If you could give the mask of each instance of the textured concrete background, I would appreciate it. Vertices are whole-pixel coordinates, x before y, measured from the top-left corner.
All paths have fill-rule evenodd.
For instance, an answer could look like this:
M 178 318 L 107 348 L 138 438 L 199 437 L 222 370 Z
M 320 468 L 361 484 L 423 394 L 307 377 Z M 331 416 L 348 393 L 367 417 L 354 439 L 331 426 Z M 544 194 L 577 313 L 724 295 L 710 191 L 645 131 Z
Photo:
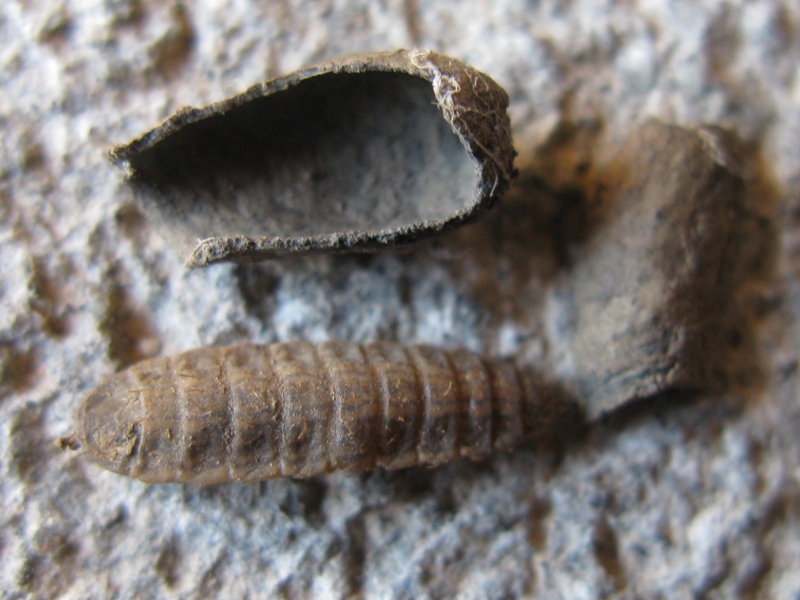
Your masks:
M 149 0 L 11 0 L 0 7 L 0 367 L 0 589 L 5 597 L 123 598 L 268 597 L 466 597 L 799 598 L 800 592 L 800 406 L 798 400 L 800 225 L 800 11 L 796 2 L 768 0 L 743 3 L 646 0 L 632 2 L 484 0 L 456 3 L 389 0 L 153 2 Z M 739 291 L 758 349 L 732 392 L 721 397 L 669 398 L 632 407 L 593 426 L 585 437 L 554 453 L 522 451 L 478 464 L 460 462 L 443 468 L 211 487 L 150 486 L 105 472 L 52 446 L 73 424 L 73 412 L 85 392 L 114 370 L 147 356 L 236 341 L 379 339 L 431 343 L 552 363 L 546 315 L 549 284 L 565 270 L 563 241 L 551 235 L 568 207 L 591 195 L 596 169 L 639 123 L 652 116 L 686 125 L 716 122 L 742 137 L 749 194 L 779 234 L 767 277 Z M 247 267 L 222 266 L 186 273 L 180 257 L 154 231 L 104 158 L 104 150 L 147 129 L 179 107 L 216 101 L 261 80 L 343 52 L 429 46 L 485 70 L 509 91 L 520 178 L 504 203 L 479 223 L 409 251 L 371 256 L 305 257 Z

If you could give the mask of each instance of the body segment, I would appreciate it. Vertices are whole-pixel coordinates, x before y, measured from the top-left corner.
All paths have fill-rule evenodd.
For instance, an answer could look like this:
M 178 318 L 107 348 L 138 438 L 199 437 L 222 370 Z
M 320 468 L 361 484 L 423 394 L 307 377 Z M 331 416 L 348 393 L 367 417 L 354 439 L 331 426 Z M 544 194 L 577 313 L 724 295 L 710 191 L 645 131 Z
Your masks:
M 575 405 L 535 376 L 506 361 L 488 360 L 462 350 L 450 352 L 430 347 L 380 343 L 364 345 L 346 342 L 310 343 L 292 342 L 262 346 L 249 344 L 194 350 L 169 358 L 149 359 L 111 377 L 89 395 L 80 408 L 77 430 L 61 443 L 83 447 L 88 455 L 105 468 L 149 482 L 188 482 L 202 484 L 236 480 L 253 481 L 284 476 L 309 477 L 337 470 L 354 472 L 378 468 L 397 469 L 421 464 L 434 466 L 462 457 L 481 459 L 494 450 L 508 450 L 570 420 L 576 413 Z

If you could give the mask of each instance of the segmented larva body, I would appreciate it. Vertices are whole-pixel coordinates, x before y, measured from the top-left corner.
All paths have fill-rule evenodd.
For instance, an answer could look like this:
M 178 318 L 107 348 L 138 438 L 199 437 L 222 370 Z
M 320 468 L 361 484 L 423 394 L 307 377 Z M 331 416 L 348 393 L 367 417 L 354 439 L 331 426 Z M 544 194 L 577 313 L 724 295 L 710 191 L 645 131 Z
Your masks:
M 506 361 L 484 359 L 469 352 L 385 343 L 362 345 L 348 342 L 310 343 L 293 342 L 262 346 L 249 344 L 193 350 L 173 357 L 147 360 L 115 375 L 95 389 L 80 407 L 77 430 L 61 443 L 70 447 L 82 446 L 91 458 L 109 470 L 150 482 L 185 482 L 205 484 L 236 480 L 253 481 L 285 476 L 310 477 L 339 469 L 354 472 L 377 468 L 396 469 L 417 465 L 436 465 L 462 457 L 481 459 L 495 450 L 507 450 L 566 421 L 576 407 L 535 375 Z

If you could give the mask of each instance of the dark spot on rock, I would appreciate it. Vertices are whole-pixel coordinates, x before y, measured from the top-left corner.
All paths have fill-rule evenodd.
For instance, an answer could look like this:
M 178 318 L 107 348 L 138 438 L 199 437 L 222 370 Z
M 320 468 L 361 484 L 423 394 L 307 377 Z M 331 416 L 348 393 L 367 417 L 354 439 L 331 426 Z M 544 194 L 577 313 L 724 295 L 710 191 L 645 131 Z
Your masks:
M 416 501 L 421 498 L 430 496 L 434 488 L 434 473 L 431 469 L 424 467 L 414 467 L 398 471 L 385 473 L 387 477 L 391 480 L 395 490 L 396 498 L 402 501 Z
M 441 516 L 445 517 L 458 513 L 458 504 L 454 488 L 455 483 L 454 478 L 453 464 L 438 470 L 433 481 L 433 488 L 437 509 Z
M 128 366 L 152 355 L 158 350 L 160 343 L 150 324 L 145 312 L 132 301 L 128 294 L 125 278 L 119 268 L 111 268 L 107 278 L 110 283 L 110 288 L 108 292 L 108 302 L 105 314 L 100 324 L 101 332 L 109 338 L 109 357 L 120 367 Z
M 227 555 L 223 553 L 202 575 L 199 583 L 197 587 L 197 597 L 206 598 L 217 597 L 218 593 L 223 585 L 225 567 L 228 561 Z
M 277 588 L 277 597 L 283 600 L 293 600 L 296 598 L 302 598 L 303 596 L 298 589 L 297 578 L 290 574 L 287 578 L 280 582 Z
M 143 244 L 147 229 L 147 223 L 145 217 L 136 205 L 129 203 L 121 206 L 117 211 L 115 215 L 115 221 L 120 232 L 131 241 L 139 246 Z
M 603 129 L 603 123 L 598 119 L 586 119 L 574 120 L 569 115 L 571 109 L 567 106 L 563 111 L 565 116 L 552 131 L 547 140 L 536 148 L 532 163 L 528 167 L 544 185 L 556 193 L 577 187 L 583 187 L 583 179 L 591 175 L 594 164 L 593 155 Z
M 705 49 L 708 60 L 708 70 L 712 78 L 725 79 L 725 70 L 736 61 L 742 44 L 739 19 L 741 14 L 740 9 L 733 5 L 721 4 L 717 14 L 706 31 Z
M 752 557 L 749 564 L 736 587 L 736 592 L 734 597 L 746 600 L 753 600 L 764 597 L 765 592 L 764 585 L 765 580 L 772 570 L 773 565 L 771 560 L 761 548 L 756 556 Z
M 595 556 L 599 564 L 613 584 L 615 590 L 623 590 L 626 584 L 624 570 L 619 555 L 616 533 L 605 518 L 602 517 L 595 525 L 594 538 L 594 550 Z
M 342 552 L 344 565 L 344 575 L 346 591 L 342 596 L 350 598 L 356 598 L 361 596 L 365 571 L 366 549 L 366 533 L 363 518 L 357 516 L 348 521 L 345 527 L 345 533 Z
M 67 533 L 60 531 L 43 528 L 36 532 L 34 536 L 34 542 L 37 548 L 42 555 L 47 557 L 55 564 L 67 564 L 73 562 L 79 551 L 79 547 L 77 543 L 71 539 Z
M 413 300 L 413 292 L 414 286 L 410 276 L 405 270 L 399 275 L 397 284 L 398 290 L 398 295 L 400 300 L 401 306 L 405 307 L 412 306 Z
M 30 592 L 36 592 L 41 586 L 40 575 L 42 559 L 39 555 L 33 554 L 27 557 L 17 575 L 17 582 L 18 586 Z
M 109 530 L 117 528 L 122 525 L 127 521 L 128 517 L 128 509 L 123 505 L 117 506 L 117 509 L 111 519 L 102 524 L 103 529 Z
M 52 337 L 63 338 L 69 331 L 68 322 L 61 297 L 59 281 L 62 281 L 72 273 L 71 264 L 58 264 L 59 277 L 52 277 L 51 268 L 44 257 L 35 257 L 33 261 L 33 275 L 31 281 L 31 289 L 32 295 L 29 303 L 31 310 L 38 314 L 42 317 L 43 331 Z
M 169 78 L 177 74 L 189 59 L 193 48 L 195 36 L 189 13 L 183 4 L 176 4 L 171 7 L 170 14 L 171 25 L 167 33 L 151 47 L 149 54 L 152 70 L 157 74 Z
M 12 393 L 18 393 L 27 389 L 35 383 L 38 363 L 33 351 L 20 351 L 15 346 L 0 344 L 0 400 Z
M 141 24 L 145 17 L 145 8 L 142 0 L 105 0 L 103 3 L 104 7 L 109 11 L 112 16 L 111 21 L 112 26 L 117 27 L 121 27 Z
M 235 266 L 234 275 L 248 311 L 262 321 L 267 321 L 275 306 L 274 294 L 280 283 L 280 275 L 273 265 L 269 264 L 244 264 Z
M 13 470 L 19 478 L 27 483 L 35 483 L 40 479 L 48 453 L 55 450 L 55 446 L 46 442 L 43 430 L 43 419 L 41 407 L 30 403 L 13 415 L 9 431 L 11 440 L 11 457 L 10 462 Z
M 411 42 L 410 46 L 418 47 L 422 45 L 422 18 L 419 4 L 419 0 L 403 0 L 402 5 L 402 10 L 405 20 L 406 29 Z
M 44 24 L 40 29 L 37 35 L 37 40 L 42 43 L 51 44 L 59 44 L 67 40 L 73 29 L 72 17 L 63 5 L 47 17 Z
M 182 555 L 182 552 L 177 537 L 173 536 L 169 540 L 159 554 L 155 566 L 155 571 L 164 582 L 168 588 L 174 587 L 180 576 L 179 572 Z
M 286 481 L 285 494 L 278 504 L 282 512 L 291 517 L 300 517 L 313 524 L 319 524 L 325 519 L 321 509 L 327 492 L 327 486 L 323 480 L 315 478 L 304 481 Z
M 545 552 L 547 544 L 547 535 L 545 523 L 551 510 L 551 506 L 549 500 L 536 498 L 530 501 L 530 510 L 528 515 L 527 524 L 528 542 L 539 552 Z
M 37 140 L 24 136 L 21 142 L 23 146 L 22 151 L 22 168 L 28 171 L 36 171 L 44 168 L 47 162 L 45 152 L 41 144 Z

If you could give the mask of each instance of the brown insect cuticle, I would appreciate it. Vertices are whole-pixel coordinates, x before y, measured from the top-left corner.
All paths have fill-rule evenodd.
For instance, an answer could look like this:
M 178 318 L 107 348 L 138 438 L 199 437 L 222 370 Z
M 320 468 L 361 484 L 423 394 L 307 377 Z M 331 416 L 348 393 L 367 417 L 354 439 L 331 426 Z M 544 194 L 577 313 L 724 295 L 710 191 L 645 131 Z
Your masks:
M 202 484 L 236 480 L 251 481 L 283 476 L 310 477 L 338 470 L 353 472 L 377 468 L 397 469 L 415 465 L 435 466 L 464 456 L 480 460 L 495 450 L 509 450 L 568 421 L 581 418 L 575 404 L 564 395 L 553 395 L 552 388 L 506 361 L 485 359 L 462 350 L 450 352 L 430 347 L 381 343 L 362 345 L 346 342 L 330 342 L 318 345 L 294 342 L 261 346 L 251 344 L 194 350 L 169 359 L 151 359 L 111 377 L 89 395 L 81 408 L 76 431 L 58 442 L 71 450 L 80 439 L 87 455 L 105 468 L 149 482 L 186 482 Z M 136 385 L 140 401 L 131 403 L 126 385 Z M 145 390 L 137 386 L 145 375 L 151 383 Z M 188 372 L 192 375 L 189 389 L 181 384 Z

